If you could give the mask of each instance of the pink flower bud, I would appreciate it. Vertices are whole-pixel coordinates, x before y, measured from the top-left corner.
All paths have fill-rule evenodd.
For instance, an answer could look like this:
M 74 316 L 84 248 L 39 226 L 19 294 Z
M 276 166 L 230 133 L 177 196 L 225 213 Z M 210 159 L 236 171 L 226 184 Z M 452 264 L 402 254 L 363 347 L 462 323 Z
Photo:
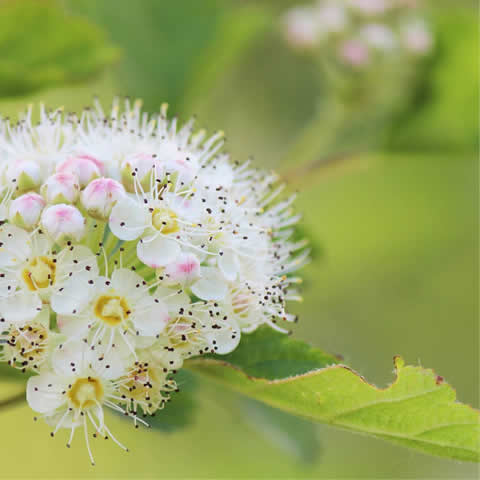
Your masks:
M 17 191 L 22 191 L 35 189 L 41 182 L 41 171 L 40 167 L 37 163 L 32 161 L 16 160 L 7 168 L 6 177 L 8 181 L 15 184 Z
M 377 15 L 382 13 L 393 7 L 394 3 L 388 0 L 348 0 L 351 7 L 356 9 L 363 14 L 368 15 Z
M 367 25 L 361 30 L 360 34 L 366 44 L 375 49 L 383 51 L 389 51 L 393 49 L 397 46 L 397 41 L 394 32 L 387 26 L 382 24 L 372 23 Z
M 90 182 L 82 193 L 81 198 L 81 202 L 83 206 L 92 217 L 102 220 L 107 220 L 116 201 L 125 195 L 125 190 L 122 184 L 112 179 L 101 177 Z
M 158 177 L 162 170 L 158 161 L 154 155 L 146 153 L 138 153 L 129 157 L 122 163 L 121 170 L 122 183 L 126 190 L 132 193 L 135 192 L 135 182 L 139 182 L 141 185 L 144 191 L 149 191 L 151 186 L 152 174 Z
M 200 276 L 200 262 L 194 254 L 188 253 L 181 253 L 176 260 L 165 267 L 164 274 L 165 274 L 167 283 L 178 283 L 183 284 L 190 283 Z
M 78 197 L 80 189 L 79 183 L 77 177 L 71 173 L 58 173 L 49 177 L 44 183 L 41 188 L 41 192 L 48 204 L 67 203 L 74 203 Z
M 102 162 L 89 155 L 79 155 L 72 157 L 70 157 L 57 166 L 57 173 L 67 173 L 75 175 L 78 179 L 81 188 L 85 187 L 90 181 L 102 175 L 104 168 Z
M 78 241 L 82 239 L 85 233 L 85 219 L 77 208 L 70 205 L 63 204 L 59 204 L 48 207 L 44 210 L 41 217 L 41 224 L 48 234 L 57 242 L 61 242 L 72 239 Z
M 28 230 L 34 229 L 37 225 L 42 211 L 45 206 L 45 201 L 39 194 L 31 192 L 20 196 L 11 202 L 9 210 L 9 221 Z
M 292 48 L 307 49 L 314 47 L 318 39 L 319 31 L 319 26 L 311 8 L 306 7 L 297 7 L 288 11 L 285 17 L 285 32 L 286 40 Z
M 407 49 L 412 53 L 422 55 L 427 54 L 432 49 L 433 43 L 433 38 L 425 23 L 421 21 L 413 22 L 407 25 L 404 30 L 404 36 L 403 41 Z
M 360 41 L 351 40 L 343 43 L 340 48 L 339 54 L 342 61 L 347 64 L 354 67 L 363 67 L 367 65 L 370 59 L 368 47 Z

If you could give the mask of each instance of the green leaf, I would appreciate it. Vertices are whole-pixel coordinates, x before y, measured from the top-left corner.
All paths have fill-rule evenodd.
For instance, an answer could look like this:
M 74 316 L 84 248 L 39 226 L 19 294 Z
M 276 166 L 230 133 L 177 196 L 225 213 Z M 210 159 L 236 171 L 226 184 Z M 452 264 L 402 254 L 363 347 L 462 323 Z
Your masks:
M 405 366 L 401 357 L 396 357 L 395 364 L 397 379 L 385 389 L 377 388 L 347 366 L 335 365 L 324 368 L 327 363 L 334 363 L 335 359 L 301 342 L 285 338 L 282 342 L 262 329 L 258 334 L 245 335 L 240 346 L 235 352 L 224 357 L 191 359 L 187 364 L 188 368 L 240 393 L 290 413 L 313 420 L 373 436 L 435 455 L 469 461 L 480 461 L 479 449 L 480 427 L 478 412 L 469 406 L 456 402 L 456 394 L 453 388 L 431 370 L 413 366 Z
M 146 421 L 152 428 L 160 430 L 166 433 L 170 433 L 188 426 L 193 422 L 196 404 L 195 405 L 194 393 L 197 386 L 195 376 L 190 372 L 185 370 L 181 370 L 174 376 L 180 391 L 171 394 L 171 399 L 162 410 L 157 411 L 154 417 L 147 417 Z
M 0 96 L 22 95 L 49 86 L 83 81 L 99 71 L 118 57 L 118 51 L 107 43 L 103 32 L 83 19 L 68 15 L 53 0 L 41 2 L 30 0 L 19 2 L 3 2 L 0 7 Z
M 300 417 L 295 416 L 252 399 L 243 397 L 241 400 L 245 420 L 261 435 L 274 445 L 288 454 L 293 456 L 304 463 L 313 463 L 318 457 L 321 451 L 321 447 L 317 430 L 317 426 L 313 423 Z
M 199 358 L 200 365 L 205 357 L 238 368 L 246 375 L 270 380 L 281 379 L 309 372 L 315 369 L 321 368 L 338 363 L 339 358 L 312 347 L 301 341 L 293 339 L 268 327 L 261 327 L 251 334 L 242 336 L 242 340 L 238 348 L 228 355 L 220 356 L 209 355 Z M 190 362 L 196 363 L 196 359 Z

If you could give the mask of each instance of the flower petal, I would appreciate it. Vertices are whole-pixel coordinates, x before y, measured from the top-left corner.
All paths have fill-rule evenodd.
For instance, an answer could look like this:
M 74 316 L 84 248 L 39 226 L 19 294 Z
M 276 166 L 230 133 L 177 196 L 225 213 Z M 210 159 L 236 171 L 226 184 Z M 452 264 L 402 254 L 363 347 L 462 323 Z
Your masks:
M 133 313 L 132 320 L 134 327 L 142 336 L 155 336 L 159 334 L 163 331 L 169 320 L 168 310 L 165 304 L 157 299 L 149 296 L 145 298 L 135 306 L 141 310 L 140 314 Z
M 35 411 L 43 414 L 52 413 L 66 401 L 65 395 L 62 395 L 63 385 L 62 379 L 50 372 L 46 372 L 36 376 L 30 377 L 27 383 L 26 399 L 30 407 Z
M 13 267 L 26 260 L 31 252 L 31 242 L 30 235 L 24 230 L 18 227 L 8 224 L 7 224 L 0 227 L 0 268 L 9 267 Z
M 180 253 L 181 249 L 177 242 L 159 235 L 155 237 L 148 237 L 139 241 L 137 245 L 137 255 L 140 260 L 147 265 L 153 268 L 158 268 L 166 265 L 169 263 L 173 262 Z
M 84 271 L 71 276 L 63 283 L 61 287 L 54 291 L 51 297 L 50 302 L 51 307 L 57 314 L 66 315 L 70 315 L 80 313 L 87 304 L 88 304 L 95 292 L 95 284 L 88 282 L 92 282 L 90 272 Z
M 139 237 L 144 231 L 149 224 L 150 218 L 148 211 L 143 205 L 128 197 L 125 197 L 116 203 L 112 210 L 109 221 L 109 227 L 113 234 L 120 239 L 125 240 L 133 240 Z
M 201 272 L 201 278 L 192 285 L 191 290 L 195 295 L 204 300 L 222 300 L 226 295 L 228 290 L 226 281 L 224 279 L 218 269 L 211 267 L 202 267 Z
M 227 354 L 233 351 L 238 345 L 240 341 L 241 335 L 240 329 L 231 318 L 227 323 L 222 323 L 220 329 L 211 329 L 207 328 L 207 330 L 204 334 L 210 346 L 216 354 Z
M 239 268 L 237 255 L 231 250 L 225 250 L 218 260 L 218 265 L 223 274 L 227 280 L 231 282 L 235 280 L 237 276 Z
M 2 298 L 0 301 L 0 314 L 7 322 L 14 323 L 23 323 L 31 320 L 36 317 L 41 310 L 42 306 L 42 302 L 39 296 L 35 292 L 20 291 L 6 298 Z

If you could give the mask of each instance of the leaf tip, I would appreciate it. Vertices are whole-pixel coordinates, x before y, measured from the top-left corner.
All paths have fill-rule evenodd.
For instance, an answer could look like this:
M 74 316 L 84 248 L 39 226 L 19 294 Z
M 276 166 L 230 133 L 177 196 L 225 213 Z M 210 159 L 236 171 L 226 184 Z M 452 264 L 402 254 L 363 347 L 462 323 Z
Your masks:
M 404 367 L 405 366 L 405 362 L 403 358 L 399 355 L 396 355 L 394 358 L 394 366 L 397 371 L 398 371 Z

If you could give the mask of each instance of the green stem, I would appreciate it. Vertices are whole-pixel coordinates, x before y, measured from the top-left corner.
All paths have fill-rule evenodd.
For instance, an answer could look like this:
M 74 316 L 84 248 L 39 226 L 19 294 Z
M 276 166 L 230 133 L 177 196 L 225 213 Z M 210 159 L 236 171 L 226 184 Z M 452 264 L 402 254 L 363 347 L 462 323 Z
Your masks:
M 335 145 L 338 134 L 344 124 L 346 118 L 344 105 L 341 102 L 333 100 L 317 111 L 311 120 L 304 128 L 299 135 L 282 162 L 282 168 L 290 170 L 294 167 L 301 167 L 330 152 Z
M 17 405 L 25 401 L 26 395 L 26 393 L 27 392 L 23 391 L 11 397 L 9 397 L 3 400 L 0 400 L 0 411 Z

